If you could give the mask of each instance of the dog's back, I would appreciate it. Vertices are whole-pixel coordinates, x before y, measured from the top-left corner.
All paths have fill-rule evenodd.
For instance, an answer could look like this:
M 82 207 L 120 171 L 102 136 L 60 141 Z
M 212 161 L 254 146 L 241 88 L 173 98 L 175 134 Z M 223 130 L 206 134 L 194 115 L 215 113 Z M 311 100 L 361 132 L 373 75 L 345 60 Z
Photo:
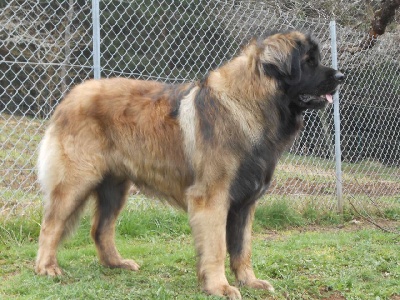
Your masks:
M 182 140 L 176 112 L 181 97 L 191 85 L 169 85 L 155 82 L 115 78 L 95 81 L 88 81 L 74 88 L 60 104 L 56 110 L 41 144 L 38 164 L 39 172 L 39 179 L 46 195 L 62 183 L 68 181 L 70 177 L 89 180 L 91 185 L 98 184 L 107 173 L 120 177 L 130 177 L 137 185 L 153 189 L 157 188 L 161 194 L 169 192 L 166 196 L 180 202 L 183 191 L 180 185 L 187 185 L 191 180 L 182 146 Z M 171 173 L 162 179 L 156 173 Z M 169 177 L 172 182 L 164 182 Z

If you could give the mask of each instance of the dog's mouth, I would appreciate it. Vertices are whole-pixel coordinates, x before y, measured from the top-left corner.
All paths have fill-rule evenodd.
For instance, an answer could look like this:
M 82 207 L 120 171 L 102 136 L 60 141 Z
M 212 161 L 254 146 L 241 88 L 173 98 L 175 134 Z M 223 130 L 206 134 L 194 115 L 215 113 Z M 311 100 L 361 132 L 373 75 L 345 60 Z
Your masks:
M 333 94 L 329 93 L 324 95 L 318 96 L 306 94 L 303 94 L 299 96 L 300 101 L 307 103 L 311 101 L 316 101 L 318 102 L 323 101 L 327 101 L 327 102 L 332 104 L 333 102 Z
M 302 108 L 305 109 L 321 109 L 325 107 L 329 104 L 333 104 L 333 96 L 336 92 L 337 90 L 335 89 L 331 91 L 326 93 L 324 92 L 319 95 L 307 94 L 300 94 L 297 99 L 297 105 Z

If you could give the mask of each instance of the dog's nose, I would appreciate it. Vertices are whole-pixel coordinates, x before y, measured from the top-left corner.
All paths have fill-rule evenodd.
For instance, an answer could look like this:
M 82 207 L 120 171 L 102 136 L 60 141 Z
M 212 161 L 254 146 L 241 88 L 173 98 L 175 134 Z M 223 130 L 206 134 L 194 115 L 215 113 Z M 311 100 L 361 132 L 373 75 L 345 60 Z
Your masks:
M 345 79 L 345 75 L 344 74 L 340 72 L 336 72 L 334 75 L 334 79 L 339 82 L 341 82 Z

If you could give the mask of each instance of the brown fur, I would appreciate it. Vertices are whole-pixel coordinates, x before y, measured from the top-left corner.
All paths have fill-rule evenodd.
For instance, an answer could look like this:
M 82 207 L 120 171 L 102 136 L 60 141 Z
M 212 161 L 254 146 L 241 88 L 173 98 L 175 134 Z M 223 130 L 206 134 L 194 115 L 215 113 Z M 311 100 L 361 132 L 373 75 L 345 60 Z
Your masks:
M 262 41 L 253 41 L 236 57 L 218 69 L 209 73 L 203 81 L 179 85 L 170 85 L 154 82 L 118 78 L 88 81 L 74 88 L 56 109 L 41 145 L 39 159 L 39 177 L 46 199 L 46 206 L 39 241 L 39 250 L 35 269 L 38 274 L 61 275 L 56 258 L 57 247 L 64 236 L 74 227 L 88 197 L 94 195 L 96 206 L 91 232 L 101 261 L 106 266 L 138 270 L 139 266 L 132 260 L 122 259 L 113 243 L 116 219 L 126 200 L 131 180 L 140 190 L 153 193 L 188 212 L 198 256 L 198 276 L 206 293 L 240 299 L 239 289 L 230 285 L 225 277 L 224 262 L 228 251 L 231 257 L 231 267 L 236 277 L 237 285 L 274 290 L 268 282 L 255 277 L 251 264 L 251 229 L 255 208 L 255 200 L 262 195 L 269 183 L 278 157 L 290 143 L 301 126 L 301 114 L 296 111 L 292 121 L 289 105 L 279 101 L 283 94 L 279 76 L 266 75 L 265 64 L 275 65 L 278 73 L 289 74 L 292 70 L 291 56 L 297 45 L 310 43 L 302 33 L 276 34 Z M 248 179 L 248 166 L 261 166 L 260 178 Z M 288 115 L 289 121 L 281 120 Z

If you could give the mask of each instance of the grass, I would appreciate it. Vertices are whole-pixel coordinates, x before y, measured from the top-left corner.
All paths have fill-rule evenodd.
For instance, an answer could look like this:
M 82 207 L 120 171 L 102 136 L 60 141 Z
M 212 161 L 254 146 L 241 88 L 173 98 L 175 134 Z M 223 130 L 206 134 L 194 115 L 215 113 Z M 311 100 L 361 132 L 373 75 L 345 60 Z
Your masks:
M 41 217 L 41 213 L 34 209 L 30 210 L 29 217 L 15 217 L 0 224 L 0 299 L 218 299 L 214 297 L 206 297 L 200 290 L 197 282 L 195 264 L 196 258 L 186 214 L 163 206 L 155 206 L 134 210 L 130 204 L 119 219 L 116 238 L 117 246 L 124 257 L 133 258 L 142 266 L 139 272 L 111 269 L 99 266 L 94 245 L 89 236 L 90 222 L 89 216 L 84 217 L 76 234 L 62 245 L 58 257 L 65 275 L 54 278 L 35 276 L 33 270 Z M 347 220 L 334 214 L 322 213 L 309 207 L 300 214 L 283 201 L 269 205 L 260 205 L 255 217 L 253 247 L 253 263 L 257 275 L 270 281 L 276 289 L 276 294 L 244 288 L 240 290 L 244 299 L 398 299 L 400 275 L 400 241 L 399 236 L 361 225 L 350 225 Z M 228 271 L 228 281 L 235 282 L 232 274 Z

